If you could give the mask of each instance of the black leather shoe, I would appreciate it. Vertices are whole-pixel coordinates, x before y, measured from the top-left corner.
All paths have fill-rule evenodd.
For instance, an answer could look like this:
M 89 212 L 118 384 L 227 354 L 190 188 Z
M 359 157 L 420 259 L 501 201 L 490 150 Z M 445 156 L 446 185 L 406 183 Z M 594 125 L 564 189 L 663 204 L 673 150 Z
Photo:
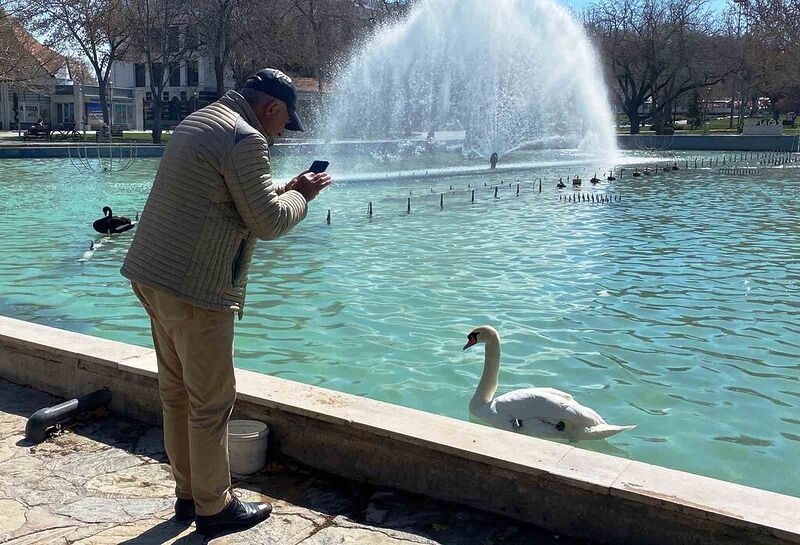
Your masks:
M 179 522 L 189 522 L 195 519 L 196 514 L 195 509 L 194 501 L 190 499 L 186 499 L 178 498 L 175 503 L 174 509 L 175 511 L 175 520 Z
M 249 528 L 267 519 L 272 511 L 272 505 L 268 503 L 242 502 L 235 497 L 222 511 L 214 515 L 205 516 L 197 515 L 195 519 L 196 528 L 199 533 L 206 535 L 226 531 L 237 531 Z

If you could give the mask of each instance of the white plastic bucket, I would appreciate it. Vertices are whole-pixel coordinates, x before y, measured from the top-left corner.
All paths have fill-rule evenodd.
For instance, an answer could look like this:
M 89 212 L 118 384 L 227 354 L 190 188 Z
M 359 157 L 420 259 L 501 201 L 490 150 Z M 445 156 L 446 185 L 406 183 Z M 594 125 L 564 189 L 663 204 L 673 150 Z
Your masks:
M 230 469 L 232 473 L 244 475 L 255 473 L 266 464 L 266 459 L 269 429 L 265 423 L 253 420 L 230 420 L 228 428 L 228 442 L 230 465 Z

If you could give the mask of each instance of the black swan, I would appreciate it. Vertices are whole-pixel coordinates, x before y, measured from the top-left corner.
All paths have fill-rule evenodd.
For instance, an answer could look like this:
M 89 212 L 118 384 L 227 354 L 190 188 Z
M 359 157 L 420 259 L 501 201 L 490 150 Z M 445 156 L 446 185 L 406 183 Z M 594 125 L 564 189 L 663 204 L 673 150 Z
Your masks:
M 103 209 L 104 217 L 93 222 L 93 227 L 98 233 L 107 234 L 109 233 L 114 234 L 122 233 L 133 228 L 136 224 L 128 218 L 124 217 L 114 216 L 111 208 L 106 205 Z

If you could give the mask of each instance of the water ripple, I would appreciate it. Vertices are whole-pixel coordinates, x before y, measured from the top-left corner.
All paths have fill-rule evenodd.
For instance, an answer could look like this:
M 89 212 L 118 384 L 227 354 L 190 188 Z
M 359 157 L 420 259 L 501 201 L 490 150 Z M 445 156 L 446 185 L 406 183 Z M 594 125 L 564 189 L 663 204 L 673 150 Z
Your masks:
M 482 349 L 461 350 L 472 326 L 492 323 L 504 336 L 500 391 L 540 385 L 568 391 L 614 423 L 638 425 L 637 432 L 582 447 L 799 495 L 800 481 L 793 464 L 799 438 L 800 372 L 800 277 L 799 184 L 789 182 L 793 173 L 773 171 L 758 181 L 721 177 L 708 170 L 654 174 L 645 180 L 625 177 L 585 191 L 623 195 L 622 204 L 561 203 L 554 188 L 556 172 L 514 173 L 524 180 L 546 175 L 542 194 L 523 188 L 518 198 L 507 185 L 495 200 L 490 185 L 509 179 L 501 174 L 438 180 L 336 184 L 313 202 L 307 220 L 285 238 L 258 246 L 254 257 L 244 321 L 236 323 L 236 358 L 241 367 L 467 420 L 467 405 L 482 371 Z M 80 261 L 91 240 L 99 240 L 90 227 L 106 203 L 125 216 L 143 208 L 157 161 L 140 160 L 133 170 L 115 177 L 78 175 L 64 160 L 0 161 L 6 175 L 0 186 L 2 244 L 0 248 L 0 314 L 147 346 L 152 345 L 146 316 L 118 270 L 131 238 L 125 234 L 103 243 L 88 260 Z M 299 160 L 276 160 L 275 171 L 284 178 L 302 167 Z M 466 192 L 449 194 L 449 185 L 463 189 L 478 186 L 474 205 Z M 374 201 L 374 217 L 366 218 L 366 202 Z M 414 197 L 411 215 L 405 214 L 409 191 Z M 445 191 L 445 210 L 439 210 L 439 191 Z M 603 165 L 585 165 L 588 176 Z M 324 223 L 327 210 L 332 210 L 332 225 Z

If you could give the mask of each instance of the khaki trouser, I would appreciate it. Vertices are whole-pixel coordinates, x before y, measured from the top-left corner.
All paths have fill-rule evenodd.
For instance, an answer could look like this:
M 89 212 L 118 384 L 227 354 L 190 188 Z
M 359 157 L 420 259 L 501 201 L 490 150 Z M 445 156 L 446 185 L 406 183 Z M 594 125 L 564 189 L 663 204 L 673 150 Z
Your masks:
M 234 317 L 232 312 L 207 310 L 182 301 L 162 291 L 133 282 L 133 290 L 150 316 L 152 334 L 157 357 L 160 395 L 162 402 L 165 447 L 176 483 L 176 497 L 194 500 L 197 514 L 210 515 L 218 513 L 232 500 L 230 489 L 231 485 L 228 452 L 228 423 L 235 399 L 235 384 L 233 366 L 233 331 Z

